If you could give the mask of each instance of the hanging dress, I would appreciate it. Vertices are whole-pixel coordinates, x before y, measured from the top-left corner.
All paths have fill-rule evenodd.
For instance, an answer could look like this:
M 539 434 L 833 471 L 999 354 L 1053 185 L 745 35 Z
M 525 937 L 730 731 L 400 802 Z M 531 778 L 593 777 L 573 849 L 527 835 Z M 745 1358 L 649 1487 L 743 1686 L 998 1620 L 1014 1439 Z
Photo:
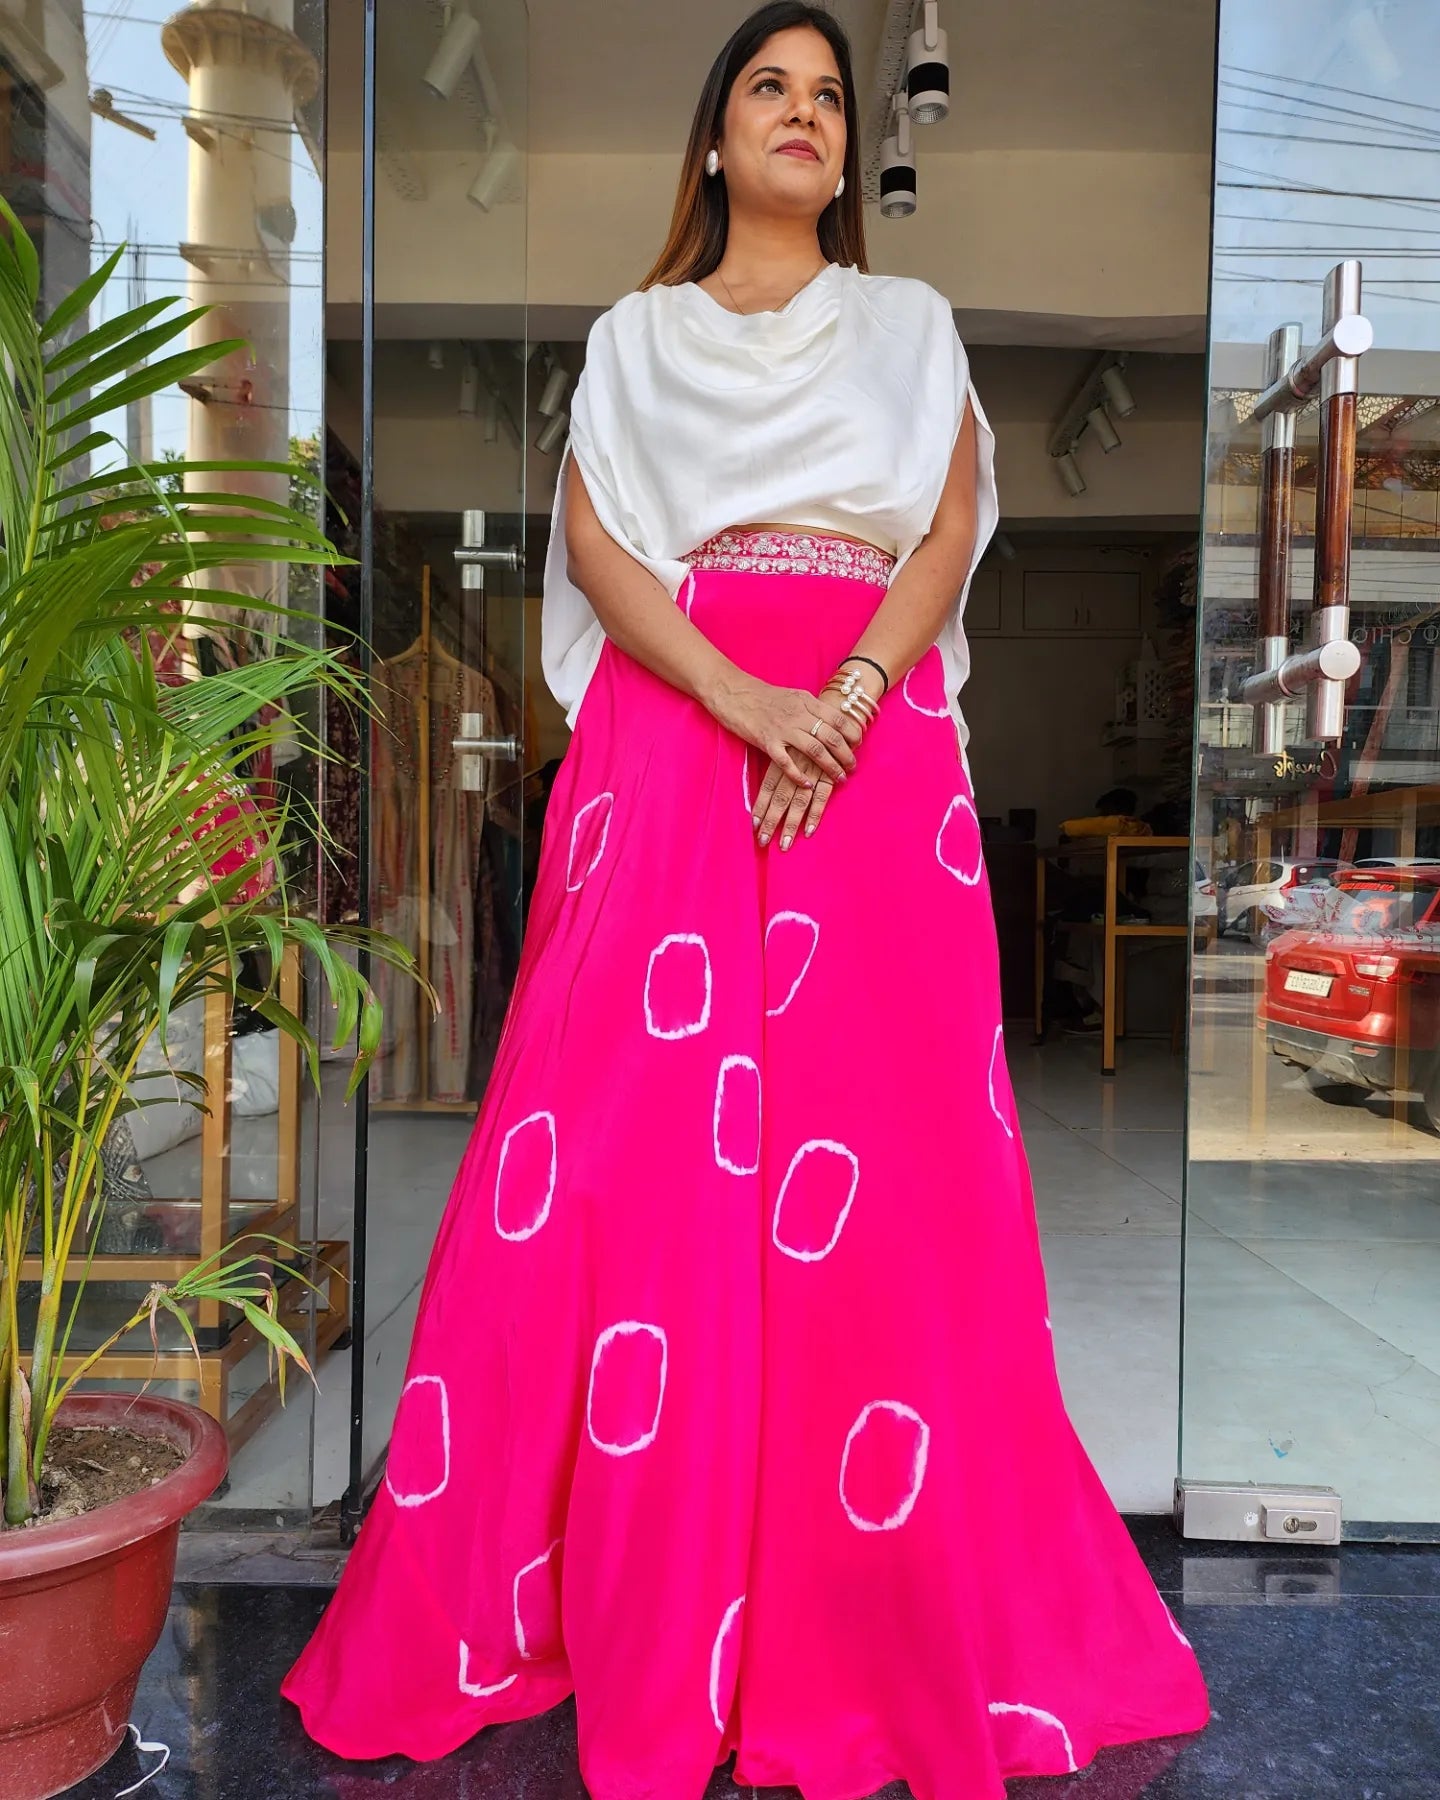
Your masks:
M 939 640 L 891 691 L 813 837 L 760 849 L 750 818 L 764 760 L 593 628 L 565 570 L 562 478 L 545 581 L 545 672 L 575 726 L 550 802 L 520 968 L 491 1079 L 431 1260 L 383 1486 L 319 1630 L 284 1685 L 313 1736 L 344 1757 L 442 1757 L 487 1724 L 532 1715 L 575 1695 L 581 1771 L 593 1800 L 700 1800 L 715 1765 L 733 1754 L 740 1785 L 799 1788 L 807 1800 L 858 1800 L 899 1779 L 921 1800 L 1003 1800 L 1007 1777 L 1077 1771 L 1104 1745 L 1194 1731 L 1208 1718 L 1202 1674 L 1069 1423 L 1057 1378 L 1035 1211 L 1002 1042 L 995 930 L 957 710 L 963 592 Z M 932 517 L 967 403 L 977 417 L 977 560 L 996 521 L 991 440 L 947 306 L 931 288 L 831 266 L 778 313 L 733 316 L 693 284 L 628 296 L 593 329 L 569 444 L 603 525 L 664 582 L 692 623 L 747 672 L 815 692 L 854 645 Z M 746 534 L 728 527 L 777 518 L 787 530 Z

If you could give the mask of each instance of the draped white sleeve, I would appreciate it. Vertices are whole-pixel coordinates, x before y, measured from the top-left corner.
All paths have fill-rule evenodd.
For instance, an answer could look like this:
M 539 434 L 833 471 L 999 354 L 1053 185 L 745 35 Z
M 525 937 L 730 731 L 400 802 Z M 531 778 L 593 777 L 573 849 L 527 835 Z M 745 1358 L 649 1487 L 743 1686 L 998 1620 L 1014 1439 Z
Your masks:
M 613 427 L 624 406 L 614 341 L 616 307 L 596 319 L 585 342 L 585 361 L 571 393 L 571 429 L 554 483 L 550 544 L 545 545 L 544 599 L 540 608 L 540 663 L 547 687 L 565 710 L 565 722 L 572 730 L 605 641 L 605 631 L 589 601 L 571 579 L 565 545 L 571 463 L 576 464 L 601 527 L 659 579 L 673 600 L 689 572 L 689 563 L 645 553 L 646 523 L 633 504 L 626 504 L 626 487 L 634 495 L 634 478 L 625 467 L 626 432 Z
M 969 728 L 959 704 L 959 694 L 970 676 L 971 660 L 964 615 L 975 572 L 997 528 L 999 519 L 998 491 L 994 465 L 995 437 L 970 376 L 968 356 L 954 324 L 948 304 L 938 294 L 944 309 L 951 360 L 951 402 L 955 424 L 951 439 L 952 456 L 968 405 L 975 418 L 976 433 L 975 535 L 967 572 L 937 641 L 945 674 L 945 691 L 963 750 L 969 739 Z M 891 575 L 891 583 L 919 544 L 918 540 L 901 554 Z M 948 457 L 941 475 L 941 490 L 950 465 Z M 939 489 L 929 513 L 932 521 L 939 498 Z

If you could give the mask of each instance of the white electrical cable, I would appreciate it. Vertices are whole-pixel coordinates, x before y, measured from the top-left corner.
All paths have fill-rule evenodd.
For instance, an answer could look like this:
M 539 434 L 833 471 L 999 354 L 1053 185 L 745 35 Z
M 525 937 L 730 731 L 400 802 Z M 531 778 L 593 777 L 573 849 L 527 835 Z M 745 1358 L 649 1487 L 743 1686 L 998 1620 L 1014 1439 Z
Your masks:
M 145 1742 L 135 1724 L 131 1723 L 126 1728 L 133 1735 L 135 1751 L 141 1755 L 158 1755 L 161 1759 L 157 1766 L 142 1777 L 140 1781 L 116 1794 L 115 1800 L 125 1800 L 147 1785 L 167 1768 L 171 1755 L 171 1750 L 166 1744 Z

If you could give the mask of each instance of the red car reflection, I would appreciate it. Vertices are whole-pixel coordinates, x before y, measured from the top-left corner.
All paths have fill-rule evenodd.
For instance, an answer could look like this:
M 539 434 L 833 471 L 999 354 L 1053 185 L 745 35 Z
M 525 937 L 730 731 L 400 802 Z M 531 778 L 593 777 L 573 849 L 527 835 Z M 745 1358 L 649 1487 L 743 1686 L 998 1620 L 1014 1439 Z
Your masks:
M 1346 872 L 1336 875 L 1329 904 L 1303 928 L 1284 932 L 1267 947 L 1265 993 L 1260 1012 L 1271 1050 L 1291 1064 L 1311 1069 L 1337 1083 L 1375 1091 L 1420 1091 L 1430 1123 L 1440 1130 L 1440 863 Z

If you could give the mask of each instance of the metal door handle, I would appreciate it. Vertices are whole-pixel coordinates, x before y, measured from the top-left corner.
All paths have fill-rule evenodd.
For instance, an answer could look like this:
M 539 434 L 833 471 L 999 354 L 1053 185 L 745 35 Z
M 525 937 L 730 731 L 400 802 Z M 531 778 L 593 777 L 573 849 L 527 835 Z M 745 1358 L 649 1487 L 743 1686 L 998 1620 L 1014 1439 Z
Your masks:
M 484 592 L 484 571 L 487 566 L 517 571 L 524 569 L 521 549 L 515 545 L 487 548 L 485 544 L 486 530 L 486 512 L 482 509 L 466 509 L 461 516 L 461 542 L 454 552 L 455 559 L 461 567 L 462 588 L 472 591 Z
M 462 565 L 478 565 L 520 570 L 523 565 L 519 548 L 515 546 L 489 548 L 461 545 L 454 550 L 455 561 Z
M 1299 355 L 1300 326 L 1290 324 L 1270 334 L 1265 388 L 1253 412 L 1264 427 L 1261 496 L 1261 541 L 1257 672 L 1239 685 L 1239 699 L 1256 707 L 1254 748 L 1265 755 L 1283 750 L 1283 701 L 1304 691 L 1307 697 L 1307 736 L 1324 743 L 1343 736 L 1345 685 L 1360 669 L 1360 652 L 1349 640 L 1349 581 L 1359 357 L 1373 344 L 1373 328 L 1361 312 L 1362 269 L 1359 260 L 1348 259 L 1333 268 L 1326 277 L 1321 341 L 1307 358 Z M 1315 572 L 1309 648 L 1295 655 L 1289 651 L 1290 542 L 1293 525 L 1294 416 L 1318 387 L 1323 392 L 1316 504 Z
M 463 753 L 487 754 L 511 760 L 519 756 L 519 743 L 515 735 L 503 737 L 490 738 L 482 737 L 460 737 L 452 740 L 452 747 Z

